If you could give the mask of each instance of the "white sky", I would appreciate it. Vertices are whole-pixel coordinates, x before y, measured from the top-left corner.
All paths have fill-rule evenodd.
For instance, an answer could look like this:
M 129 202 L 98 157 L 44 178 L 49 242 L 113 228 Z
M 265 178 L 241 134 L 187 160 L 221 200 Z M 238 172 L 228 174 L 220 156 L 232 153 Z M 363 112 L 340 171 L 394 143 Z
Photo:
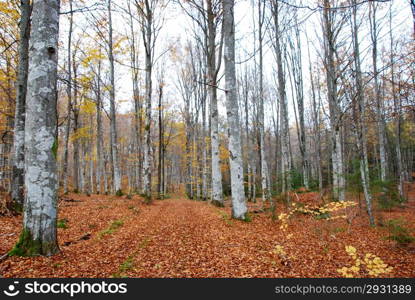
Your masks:
M 181 10 L 177 5 L 170 5 L 163 28 L 162 28 L 156 44 L 156 57 L 163 53 L 172 42 L 178 40 L 183 45 L 190 37 L 191 20 Z M 235 8 L 237 51 L 237 58 L 243 61 L 254 53 L 253 16 L 252 0 L 237 0 Z M 116 64 L 116 97 L 119 102 L 118 111 L 125 112 L 131 109 L 132 85 L 128 67 Z M 307 9 L 299 9 L 299 20 L 305 20 L 301 30 L 306 31 L 312 44 L 311 49 L 312 60 L 317 61 L 315 49 L 321 51 L 317 35 L 321 35 L 320 12 L 312 13 Z M 413 26 L 411 11 L 407 0 L 392 0 L 394 11 L 396 15 L 394 19 L 394 36 L 398 37 L 403 34 L 411 34 Z M 174 105 L 182 105 L 182 100 L 175 87 L 176 71 L 168 59 L 169 53 L 165 53 L 165 59 L 160 59 L 166 72 L 166 84 L 165 99 Z M 367 3 L 361 6 L 360 12 L 365 14 L 360 32 L 362 59 L 369 60 L 371 49 L 369 45 L 367 10 Z M 272 71 L 276 67 L 270 44 L 266 42 L 264 48 L 264 74 L 266 83 L 273 83 Z M 304 46 L 303 53 L 303 74 L 305 85 L 304 95 L 307 104 L 309 96 L 308 63 L 306 41 L 303 34 L 302 46 Z M 125 16 L 118 12 L 113 12 L 113 25 L 115 34 L 125 34 L 128 29 Z M 67 16 L 63 15 L 61 19 L 61 41 L 65 47 L 61 47 L 61 57 L 65 57 L 67 39 L 68 25 Z M 75 13 L 75 19 L 76 33 L 80 34 L 80 30 L 85 30 L 84 21 L 86 17 L 79 13 Z M 382 49 L 382 44 L 389 43 L 387 19 L 386 24 L 381 28 L 379 49 Z M 288 79 L 286 87 L 290 112 L 290 123 L 294 122 L 292 101 L 290 97 L 290 87 Z M 223 98 L 222 92 L 218 91 L 220 111 L 224 115 L 224 105 L 220 103 Z M 89 6 L 96 2 L 95 0 L 84 0 L 84 6 Z M 306 0 L 302 2 L 314 7 L 315 0 Z M 124 0 L 112 0 L 116 5 L 123 6 Z M 156 66 L 153 79 L 153 86 L 156 86 Z M 387 10 L 379 11 L 379 16 L 386 14 Z M 272 110 L 270 105 L 265 111 L 269 114 Z M 124 62 L 128 64 L 128 55 L 125 55 Z M 250 59 L 245 64 L 253 64 L 254 60 Z M 63 6 L 61 11 L 68 11 L 67 7 Z M 269 40 L 267 35 L 264 40 Z M 239 67 L 245 67 L 242 63 Z M 255 4 L 255 14 L 257 8 Z

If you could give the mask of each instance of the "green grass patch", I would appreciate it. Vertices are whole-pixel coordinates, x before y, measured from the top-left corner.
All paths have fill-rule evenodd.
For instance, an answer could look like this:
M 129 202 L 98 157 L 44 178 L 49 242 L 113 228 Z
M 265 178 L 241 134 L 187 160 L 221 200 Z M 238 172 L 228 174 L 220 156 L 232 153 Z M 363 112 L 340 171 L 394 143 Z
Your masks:
M 147 237 L 142 240 L 138 246 L 136 251 L 129 256 L 119 267 L 118 272 L 112 275 L 112 277 L 117 278 L 127 278 L 124 273 L 130 271 L 134 269 L 134 257 L 138 254 L 139 250 L 145 248 L 148 244 L 151 239 Z
M 245 215 L 245 217 L 242 221 L 249 223 L 252 222 L 252 218 L 253 219 L 251 215 L 247 212 Z
M 218 210 L 219 215 L 220 215 L 227 225 L 232 226 L 233 224 L 232 220 L 231 222 L 231 217 L 225 212 L 221 210 Z
M 134 264 L 133 257 L 130 256 L 121 264 L 119 268 L 119 272 L 122 273 L 132 270 L 134 268 Z
M 59 219 L 57 222 L 57 228 L 67 229 L 68 227 L 67 222 L 68 224 L 68 220 L 66 219 Z
M 113 234 L 116 231 L 122 226 L 123 226 L 124 222 L 121 220 L 116 220 L 111 223 L 111 224 L 108 228 L 104 230 L 99 233 L 99 238 L 101 238 L 107 235 Z

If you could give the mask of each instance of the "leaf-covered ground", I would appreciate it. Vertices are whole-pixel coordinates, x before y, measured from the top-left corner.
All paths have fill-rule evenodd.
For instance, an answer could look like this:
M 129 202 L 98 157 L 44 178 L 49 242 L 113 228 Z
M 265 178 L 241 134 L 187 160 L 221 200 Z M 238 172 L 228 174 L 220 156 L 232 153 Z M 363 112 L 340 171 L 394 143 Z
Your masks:
M 309 215 L 295 214 L 288 221 L 286 231 L 280 229 L 281 221 L 271 219 L 269 212 L 259 212 L 259 204 L 250 204 L 251 222 L 234 221 L 230 217 L 230 208 L 216 208 L 204 202 L 188 200 L 180 197 L 156 201 L 151 205 L 145 205 L 139 197 L 128 198 L 97 195 L 89 196 L 72 194 L 65 196 L 66 201 L 60 201 L 59 221 L 64 228 L 58 229 L 61 253 L 53 257 L 38 257 L 32 258 L 10 257 L 0 262 L 0 275 L 4 277 L 340 277 L 338 269 L 353 265 L 353 260 L 345 250 L 345 246 L 354 246 L 359 257 L 371 253 L 381 258 L 386 265 L 393 267 L 393 271 L 379 277 L 415 277 L 415 250 L 413 246 L 399 247 L 392 241 L 384 239 L 387 234 L 385 227 L 369 228 L 366 214 L 357 207 L 347 209 L 347 219 L 319 220 Z M 18 238 L 21 227 L 21 217 L 0 217 L 0 256 L 10 250 Z M 411 199 L 406 208 L 395 208 L 389 211 L 376 213 L 383 220 L 401 217 L 407 219 L 411 234 L 415 233 L 415 199 Z M 316 193 L 298 194 L 300 202 L 312 202 L 316 197 Z M 363 267 L 358 276 L 370 277 Z M 276 211 L 281 212 L 286 208 L 279 205 Z

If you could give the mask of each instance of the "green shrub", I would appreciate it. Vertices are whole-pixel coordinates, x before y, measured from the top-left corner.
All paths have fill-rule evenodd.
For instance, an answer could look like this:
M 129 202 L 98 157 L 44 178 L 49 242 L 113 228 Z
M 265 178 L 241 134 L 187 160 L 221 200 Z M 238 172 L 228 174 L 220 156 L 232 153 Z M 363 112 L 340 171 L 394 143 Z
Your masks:
M 389 233 L 389 234 L 386 238 L 386 239 L 395 241 L 398 245 L 402 246 L 406 246 L 412 242 L 415 241 L 415 237 L 411 236 L 408 230 L 405 226 L 406 226 L 406 221 L 402 218 L 398 218 L 400 219 L 392 219 L 387 221 L 385 225 Z
M 297 189 L 303 186 L 303 175 L 302 173 L 297 171 L 296 169 L 292 169 L 290 172 L 291 184 L 291 188 L 293 189 Z
M 401 207 L 404 201 L 400 198 L 398 189 L 397 184 L 392 181 L 388 181 L 374 180 L 371 184 L 372 193 L 377 194 L 376 201 L 377 199 L 377 205 L 379 209 L 390 209 L 394 207 Z
M 330 217 L 330 214 L 326 212 L 324 213 L 320 213 L 319 215 L 315 215 L 314 218 L 318 220 L 327 219 L 331 218 Z

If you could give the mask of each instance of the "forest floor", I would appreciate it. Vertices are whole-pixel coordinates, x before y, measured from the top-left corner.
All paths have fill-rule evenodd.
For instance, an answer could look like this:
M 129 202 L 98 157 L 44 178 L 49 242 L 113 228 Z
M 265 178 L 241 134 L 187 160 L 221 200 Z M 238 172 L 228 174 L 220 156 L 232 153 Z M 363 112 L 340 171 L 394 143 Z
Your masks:
M 205 202 L 188 200 L 182 197 L 154 201 L 152 205 L 146 205 L 138 195 L 132 198 L 97 195 L 88 196 L 69 193 L 59 203 L 59 224 L 58 235 L 61 252 L 54 257 L 36 257 L 32 258 L 8 257 L 0 263 L 0 277 L 340 277 L 338 268 L 353 266 L 354 260 L 345 250 L 345 246 L 355 246 L 357 257 L 363 258 L 367 252 L 379 257 L 394 270 L 378 277 L 415 277 L 415 246 L 400 247 L 384 237 L 388 234 L 384 226 L 370 227 L 366 213 L 358 207 L 347 208 L 347 218 L 331 220 L 317 219 L 311 215 L 295 214 L 288 220 L 286 230 L 280 229 L 281 221 L 271 219 L 270 212 L 259 212 L 259 204 L 249 203 L 251 222 L 232 220 L 229 204 L 224 208 L 217 208 Z M 10 250 L 17 241 L 21 228 L 21 217 L 0 217 L 0 256 Z M 406 219 L 411 234 L 415 234 L 415 184 L 409 192 L 410 199 L 404 208 L 394 208 L 388 211 L 376 212 L 378 222 L 400 217 Z M 298 194 L 300 202 L 317 202 L 318 193 Z M 372 277 L 362 266 L 355 277 Z M 277 212 L 285 211 L 284 205 L 278 205 Z

